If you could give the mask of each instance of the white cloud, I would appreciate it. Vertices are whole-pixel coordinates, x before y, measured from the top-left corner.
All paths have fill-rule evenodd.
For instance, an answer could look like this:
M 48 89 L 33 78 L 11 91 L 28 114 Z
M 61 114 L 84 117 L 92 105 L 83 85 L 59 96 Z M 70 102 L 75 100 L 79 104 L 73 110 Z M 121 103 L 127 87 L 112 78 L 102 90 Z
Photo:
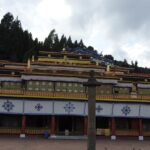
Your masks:
M 64 34 L 65 32 L 66 25 L 67 19 L 71 18 L 70 17 L 72 12 L 68 4 L 63 0 L 59 1 L 59 0 L 52 1 L 54 0 L 41 0 L 40 2 L 35 9 L 35 16 L 33 20 L 34 27 L 33 25 L 32 29 L 34 36 L 37 36 L 40 40 L 44 40 L 44 38 L 48 36 L 49 32 L 53 29 L 57 29 L 55 30 L 60 33 L 59 31 L 64 29 Z
M 144 66 L 142 67 L 148 66 L 146 67 L 150 67 L 149 59 L 145 57 L 145 53 L 146 55 L 147 53 L 149 49 L 149 48 L 145 43 L 141 41 L 142 42 L 135 43 L 131 45 L 128 44 L 124 44 L 122 47 L 122 49 L 125 53 L 126 52 L 129 63 L 131 63 L 132 59 L 134 61 L 138 60 L 137 61 L 141 63 L 139 64 L 145 64 L 141 66 Z
M 69 5 L 68 6 L 64 0 L 43 0 L 37 5 L 36 9 L 37 15 L 45 20 L 51 19 L 57 21 L 62 21 L 67 18 L 71 16 L 71 9 Z

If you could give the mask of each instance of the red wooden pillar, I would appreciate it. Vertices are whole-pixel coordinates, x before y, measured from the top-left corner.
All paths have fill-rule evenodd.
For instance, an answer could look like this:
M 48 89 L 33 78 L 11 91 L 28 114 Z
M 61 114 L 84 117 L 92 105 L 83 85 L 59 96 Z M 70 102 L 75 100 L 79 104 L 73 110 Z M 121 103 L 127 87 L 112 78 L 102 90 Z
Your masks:
M 26 116 L 24 114 L 22 117 L 22 122 L 21 133 L 24 134 L 25 134 L 26 124 Z
M 139 120 L 140 119 L 132 119 L 131 122 L 131 129 L 138 130 L 139 128 L 139 122 L 138 124 Z
M 143 133 L 143 127 L 142 120 L 143 119 L 139 118 L 139 140 L 144 140 Z
M 112 140 L 116 140 L 116 125 L 115 118 L 111 118 L 111 138 Z
M 20 138 L 25 138 L 25 134 L 26 126 L 26 116 L 24 115 L 22 116 L 21 129 Z
M 112 122 L 111 127 L 112 125 L 112 132 L 111 130 L 112 135 L 116 135 L 116 125 L 115 118 L 112 118 Z
M 88 122 L 88 117 L 86 115 L 84 118 L 84 127 L 83 131 L 84 135 L 87 135 Z
M 56 133 L 56 129 L 55 131 L 56 127 L 56 120 L 55 116 L 51 116 L 51 135 L 55 135 Z
M 111 127 L 112 129 L 111 125 L 112 123 L 112 118 L 109 118 L 109 121 L 108 126 L 111 132 Z

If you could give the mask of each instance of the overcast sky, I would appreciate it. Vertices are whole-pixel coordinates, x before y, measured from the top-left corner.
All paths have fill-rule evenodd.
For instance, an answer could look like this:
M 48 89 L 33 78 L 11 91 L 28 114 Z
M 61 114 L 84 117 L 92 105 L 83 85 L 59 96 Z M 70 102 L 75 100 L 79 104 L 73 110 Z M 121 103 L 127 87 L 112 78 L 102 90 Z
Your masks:
M 82 38 L 86 46 L 92 45 L 99 53 L 101 52 L 104 54 L 111 54 L 118 60 L 122 60 L 126 58 L 129 62 L 137 60 L 139 65 L 145 67 L 150 67 L 150 4 L 150 0 L 0 0 L 0 19 L 8 12 L 10 12 L 21 21 L 23 29 L 28 29 L 32 34 L 34 38 L 36 37 L 42 41 L 48 36 L 49 32 L 54 28 L 60 37 L 63 33 L 67 36 L 71 36 L 73 40 L 79 40 Z

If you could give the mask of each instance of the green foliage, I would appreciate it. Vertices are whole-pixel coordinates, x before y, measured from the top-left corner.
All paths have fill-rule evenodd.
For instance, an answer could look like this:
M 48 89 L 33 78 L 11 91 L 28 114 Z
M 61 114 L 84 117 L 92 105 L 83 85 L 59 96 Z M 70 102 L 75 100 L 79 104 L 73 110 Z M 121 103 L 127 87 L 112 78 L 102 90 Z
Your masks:
M 56 37 L 55 30 L 54 28 L 49 34 L 47 38 L 45 38 L 44 44 L 44 48 L 48 50 L 50 49 L 51 51 L 53 48 L 53 47 L 55 40 Z
M 1 56 L 0 54 L 0 59 L 5 59 L 18 62 L 22 62 L 24 60 L 24 56 L 30 49 L 34 49 L 34 51 L 38 51 L 38 48 L 41 47 L 41 43 L 39 43 L 37 39 L 33 40 L 32 35 L 32 34 L 25 30 L 24 32 L 21 25 L 21 22 L 17 19 L 19 18 L 14 19 L 13 15 L 10 13 L 6 13 L 8 14 L 5 14 L 1 21 L 0 26 L 0 50 Z M 38 52 L 35 52 L 35 54 L 36 56 Z
M 113 61 L 114 59 L 115 58 L 111 55 L 104 55 L 104 58 L 108 59 Z
M 51 51 L 52 50 L 60 51 L 64 48 L 82 48 L 80 49 L 86 48 L 86 47 L 83 42 L 82 40 L 82 38 L 78 44 L 78 42 L 76 39 L 73 43 L 70 35 L 67 39 L 66 36 L 63 34 L 59 40 L 59 38 L 57 34 L 55 33 L 55 29 L 52 30 L 51 30 L 47 38 L 45 38 L 44 43 L 44 49 L 47 50 Z

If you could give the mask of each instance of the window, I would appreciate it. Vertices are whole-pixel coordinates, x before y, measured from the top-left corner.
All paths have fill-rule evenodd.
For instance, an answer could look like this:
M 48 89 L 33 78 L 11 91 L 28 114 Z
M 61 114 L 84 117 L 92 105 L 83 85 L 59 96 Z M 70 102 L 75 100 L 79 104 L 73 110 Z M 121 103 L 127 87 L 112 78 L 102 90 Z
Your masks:
M 29 89 L 28 87 L 28 90 L 32 90 L 31 86 Z
M 22 85 L 18 82 L 15 84 L 18 86 Z
M 29 81 L 29 85 L 32 85 L 32 81 Z
M 66 92 L 66 89 L 61 90 L 64 92 Z
M 79 85 L 76 83 L 73 85 L 76 87 Z
M 42 87 L 42 91 L 45 91 L 47 89 L 43 88 Z
M 107 90 L 107 94 L 110 94 L 110 91 Z
M 57 81 L 56 86 L 60 86 L 60 82 L 58 82 Z
M 81 83 L 80 85 L 81 89 L 83 86 Z
M 119 88 L 114 88 L 114 93 L 118 94 L 119 92 Z
M 42 85 L 46 85 L 46 82 L 42 82 Z
M 59 92 L 61 90 L 57 88 L 56 91 Z
M 48 88 L 48 91 L 52 91 L 52 89 L 50 88 Z
M 75 93 L 77 93 L 77 90 L 74 90 Z
M 63 87 L 67 86 L 66 85 L 66 83 L 63 83 Z
M 9 85 L 9 82 L 4 82 L 4 85 L 7 86 Z
M 71 88 L 70 90 L 69 88 L 69 92 L 72 92 Z
M 72 85 L 72 83 L 69 83 L 68 86 L 71 87 Z
M 36 91 L 40 90 L 38 89 L 40 88 L 35 88 Z
M 50 86 L 53 84 L 50 82 L 47 84 Z
M 39 85 L 39 83 L 40 82 L 36 81 L 36 85 Z
M 16 84 L 14 82 L 10 82 L 10 85 L 13 86 Z

